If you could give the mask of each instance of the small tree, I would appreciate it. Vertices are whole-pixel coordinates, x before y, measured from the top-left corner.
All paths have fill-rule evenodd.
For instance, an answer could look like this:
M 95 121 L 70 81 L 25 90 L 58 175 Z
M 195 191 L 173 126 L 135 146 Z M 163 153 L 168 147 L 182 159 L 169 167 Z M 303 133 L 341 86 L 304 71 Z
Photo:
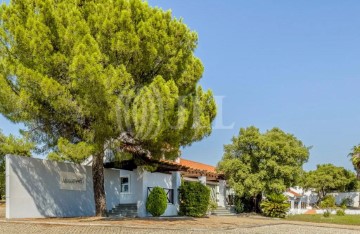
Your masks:
M 286 215 L 290 207 L 290 205 L 287 201 L 287 197 L 282 194 L 270 194 L 266 196 L 266 200 L 262 201 L 260 205 L 261 208 L 264 215 L 269 217 L 284 218 Z
M 205 216 L 209 206 L 210 202 L 210 189 L 206 186 L 198 182 L 185 182 L 179 187 L 180 205 L 180 214 L 183 215 L 195 217 L 200 217 Z
M 238 136 L 232 138 L 232 143 L 224 146 L 224 154 L 222 160 L 219 162 L 218 169 L 224 173 L 230 185 L 234 189 L 238 196 L 253 200 L 253 211 L 260 212 L 259 204 L 262 199 L 262 193 L 280 193 L 284 191 L 289 187 L 297 183 L 299 176 L 302 172 L 302 165 L 308 160 L 309 154 L 309 149 L 299 140 L 294 136 L 284 132 L 278 128 L 274 128 L 262 134 L 256 127 L 251 127 L 247 128 L 241 128 Z
M 331 191 L 338 191 L 343 192 L 348 191 L 352 191 L 356 189 L 358 184 L 357 182 L 356 175 L 352 172 L 342 167 L 338 167 L 331 164 L 324 164 L 320 165 L 317 165 L 317 169 L 306 173 L 303 176 L 302 183 L 304 188 L 310 188 L 314 189 L 318 194 L 318 203 L 323 200 L 324 197 Z
M 25 138 L 17 138 L 12 135 L 8 136 L 8 137 L 3 134 L 2 133 L 0 129 L 0 200 L 2 199 L 5 194 L 5 186 L 6 188 L 5 179 L 5 155 L 10 154 L 21 156 L 30 157 L 31 155 L 31 151 L 34 147 L 34 144 L 30 142 Z
M 158 187 L 154 187 L 151 191 L 147 199 L 146 206 L 147 211 L 155 217 L 161 216 L 166 210 L 167 206 L 167 196 L 163 188 Z

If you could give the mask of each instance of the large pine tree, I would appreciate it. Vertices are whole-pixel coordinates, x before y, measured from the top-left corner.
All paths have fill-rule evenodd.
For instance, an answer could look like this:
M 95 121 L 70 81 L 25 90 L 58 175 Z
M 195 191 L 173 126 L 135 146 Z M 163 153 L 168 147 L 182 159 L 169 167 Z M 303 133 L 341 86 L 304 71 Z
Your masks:
M 200 60 L 193 55 L 197 44 L 197 34 L 189 29 L 182 21 L 172 17 L 171 12 L 152 7 L 140 0 L 12 0 L 10 4 L 1 6 L 0 20 L 0 112 L 13 122 L 22 122 L 36 141 L 50 149 L 57 149 L 58 143 L 81 153 L 69 155 L 79 162 L 88 154 L 93 154 L 93 172 L 94 192 L 97 215 L 104 215 L 106 205 L 104 187 L 103 157 L 104 147 L 116 145 L 119 150 L 142 156 L 173 158 L 178 155 L 180 147 L 188 145 L 210 134 L 212 122 L 216 114 L 216 108 L 211 91 L 204 92 L 197 84 L 203 73 L 203 66 Z

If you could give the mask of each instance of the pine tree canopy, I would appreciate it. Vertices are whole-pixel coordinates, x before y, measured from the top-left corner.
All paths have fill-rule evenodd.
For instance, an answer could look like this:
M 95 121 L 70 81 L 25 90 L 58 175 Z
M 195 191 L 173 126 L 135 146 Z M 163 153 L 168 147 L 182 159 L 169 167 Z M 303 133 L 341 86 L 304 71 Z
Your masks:
M 198 42 L 197 34 L 189 29 L 181 20 L 172 17 L 171 12 L 151 7 L 145 2 L 137 0 L 13 0 L 9 5 L 2 5 L 0 13 L 0 113 L 15 123 L 21 122 L 25 124 L 33 139 L 51 149 L 59 150 L 58 143 L 62 147 L 78 153 L 65 154 L 69 160 L 80 161 L 89 154 L 101 151 L 106 143 L 112 141 L 119 149 L 133 153 L 144 152 L 155 157 L 164 157 L 172 158 L 178 155 L 179 148 L 200 140 L 211 133 L 211 124 L 216 114 L 216 108 L 212 92 L 203 90 L 197 83 L 202 76 L 204 68 L 200 60 L 194 54 Z

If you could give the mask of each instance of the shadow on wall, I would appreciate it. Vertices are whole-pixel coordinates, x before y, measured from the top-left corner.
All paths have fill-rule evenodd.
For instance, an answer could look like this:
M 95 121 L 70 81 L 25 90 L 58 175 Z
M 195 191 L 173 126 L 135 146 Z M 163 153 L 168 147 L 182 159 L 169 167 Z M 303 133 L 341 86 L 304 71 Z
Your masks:
M 104 174 L 105 178 L 104 182 L 106 197 L 107 210 L 110 210 L 114 208 L 120 203 L 120 194 L 121 196 L 120 189 L 120 177 L 119 170 L 105 169 L 104 170 Z
M 329 193 L 334 196 L 335 196 L 336 200 L 336 204 L 339 205 L 345 200 L 347 206 L 352 207 L 358 207 L 359 205 L 359 192 L 343 192 L 341 193 Z
M 77 164 L 56 162 L 45 160 L 15 156 L 8 157 L 10 168 L 10 199 L 11 209 L 10 207 L 11 216 L 15 216 L 19 212 L 28 212 L 30 217 L 35 217 L 36 210 L 31 204 L 35 205 L 39 214 L 44 217 L 64 217 L 91 216 L 95 215 L 95 208 L 93 192 L 93 188 L 91 167 L 85 167 Z M 60 189 L 60 172 L 74 172 L 86 175 L 86 191 L 70 190 Z

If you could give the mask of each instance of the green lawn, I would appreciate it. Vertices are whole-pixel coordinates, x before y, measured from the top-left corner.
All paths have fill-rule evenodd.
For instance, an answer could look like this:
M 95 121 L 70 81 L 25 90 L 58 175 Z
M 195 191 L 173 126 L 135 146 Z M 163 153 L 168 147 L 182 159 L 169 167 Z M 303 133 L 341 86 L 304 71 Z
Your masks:
M 360 215 L 348 215 L 342 216 L 332 215 L 328 217 L 327 218 L 320 214 L 309 214 L 305 215 L 296 215 L 288 216 L 285 220 L 296 221 L 312 222 L 319 223 L 328 223 L 337 224 L 356 225 L 360 225 Z

